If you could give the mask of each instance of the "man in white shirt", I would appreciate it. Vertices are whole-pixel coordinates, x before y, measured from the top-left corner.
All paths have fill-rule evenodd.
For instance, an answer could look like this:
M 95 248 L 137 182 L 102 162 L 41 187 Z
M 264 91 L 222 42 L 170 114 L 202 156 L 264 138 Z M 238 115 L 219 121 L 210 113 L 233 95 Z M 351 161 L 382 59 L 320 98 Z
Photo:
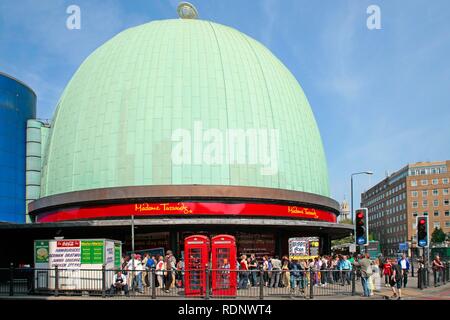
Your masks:
M 132 258 L 128 263 L 127 267 L 131 274 L 131 286 L 134 290 L 137 284 L 138 291 L 143 294 L 142 276 L 142 272 L 144 269 L 140 256 L 141 255 L 134 255 L 133 253 Z
M 272 275 L 271 279 L 270 286 L 271 287 L 277 288 L 279 286 L 281 267 L 281 261 L 280 261 L 278 256 L 277 257 L 276 255 L 274 259 L 271 259 L 272 265 Z
M 126 276 L 120 271 L 114 275 L 113 284 L 111 285 L 110 292 L 111 295 L 121 290 L 124 290 L 125 295 L 129 295 L 129 293 Z

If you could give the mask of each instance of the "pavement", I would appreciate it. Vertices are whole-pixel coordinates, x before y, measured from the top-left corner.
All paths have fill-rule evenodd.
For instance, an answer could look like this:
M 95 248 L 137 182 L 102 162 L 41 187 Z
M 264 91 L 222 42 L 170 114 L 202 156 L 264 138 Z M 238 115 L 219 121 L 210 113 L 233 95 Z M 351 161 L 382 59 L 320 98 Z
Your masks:
M 417 288 L 417 277 L 409 277 L 406 289 L 402 287 L 402 300 L 450 300 L 450 281 L 446 285 L 442 285 L 435 287 L 431 286 L 422 290 Z M 362 289 L 361 280 L 356 280 L 356 294 L 351 297 L 350 292 L 337 294 L 321 295 L 321 292 L 332 292 L 331 288 L 324 289 L 322 288 L 315 288 L 314 300 L 389 300 L 393 293 L 391 288 L 385 287 L 383 281 L 371 297 L 362 297 Z M 64 296 L 62 295 L 57 297 L 53 296 L 25 296 L 16 295 L 14 296 L 0 296 L 0 300 L 17 299 L 22 300 L 105 300 L 100 296 Z M 265 296 L 264 300 L 290 300 L 295 301 L 310 299 L 299 296 L 279 295 L 269 296 Z M 259 296 L 259 288 L 252 288 L 255 292 L 249 292 L 244 296 L 240 296 L 231 300 L 237 300 L 248 299 L 257 301 Z M 143 296 L 133 296 L 129 298 L 125 297 L 107 297 L 106 300 L 147 300 L 151 300 L 151 296 L 145 295 Z M 162 296 L 158 295 L 155 301 L 160 300 L 192 300 L 192 298 L 187 299 L 181 296 Z M 194 298 L 194 300 L 204 300 L 201 298 Z

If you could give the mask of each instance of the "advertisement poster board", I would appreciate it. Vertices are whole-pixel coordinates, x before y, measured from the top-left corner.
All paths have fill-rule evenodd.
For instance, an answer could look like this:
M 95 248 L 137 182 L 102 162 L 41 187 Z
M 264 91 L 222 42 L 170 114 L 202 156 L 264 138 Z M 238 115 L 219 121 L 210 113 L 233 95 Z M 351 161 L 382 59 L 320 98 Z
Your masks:
M 120 242 L 115 242 L 114 245 L 114 268 L 117 269 L 121 269 L 121 255 L 122 257 L 121 250 L 121 246 Z
M 121 242 L 112 240 L 100 239 L 62 239 L 60 240 L 36 240 L 34 245 L 35 277 L 35 285 L 37 289 L 55 289 L 56 267 L 58 268 L 59 284 L 59 290 L 101 290 L 102 286 L 102 268 L 104 264 L 106 270 L 113 270 L 117 262 L 120 266 L 121 250 Z M 112 282 L 113 272 L 107 272 L 108 277 L 106 283 Z
M 304 260 L 313 259 L 319 255 L 319 237 L 300 237 L 296 238 L 289 238 L 289 258 L 297 260 Z

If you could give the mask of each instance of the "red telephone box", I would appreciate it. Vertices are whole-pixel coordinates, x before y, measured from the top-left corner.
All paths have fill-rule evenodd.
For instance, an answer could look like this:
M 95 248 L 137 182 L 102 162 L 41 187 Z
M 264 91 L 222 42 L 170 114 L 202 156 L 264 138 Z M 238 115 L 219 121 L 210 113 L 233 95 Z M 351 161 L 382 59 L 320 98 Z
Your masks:
M 185 296 L 201 296 L 206 294 L 206 269 L 208 266 L 210 241 L 208 237 L 201 235 L 195 235 L 185 238 L 184 245 L 185 267 L 184 277 L 185 287 Z
M 211 259 L 212 265 L 212 294 L 216 296 L 236 296 L 237 292 L 237 282 L 236 259 L 236 242 L 234 237 L 229 235 L 217 235 L 211 239 L 212 245 L 212 255 Z

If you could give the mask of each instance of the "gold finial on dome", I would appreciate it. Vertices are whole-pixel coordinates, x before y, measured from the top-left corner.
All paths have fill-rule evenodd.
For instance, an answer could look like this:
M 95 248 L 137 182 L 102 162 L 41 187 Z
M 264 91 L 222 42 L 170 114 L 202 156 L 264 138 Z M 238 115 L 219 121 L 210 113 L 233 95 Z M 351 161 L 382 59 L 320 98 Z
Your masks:
M 178 5 L 177 10 L 177 12 L 180 18 L 185 19 L 197 19 L 198 17 L 198 12 L 195 7 L 191 3 L 187 2 L 182 2 Z

